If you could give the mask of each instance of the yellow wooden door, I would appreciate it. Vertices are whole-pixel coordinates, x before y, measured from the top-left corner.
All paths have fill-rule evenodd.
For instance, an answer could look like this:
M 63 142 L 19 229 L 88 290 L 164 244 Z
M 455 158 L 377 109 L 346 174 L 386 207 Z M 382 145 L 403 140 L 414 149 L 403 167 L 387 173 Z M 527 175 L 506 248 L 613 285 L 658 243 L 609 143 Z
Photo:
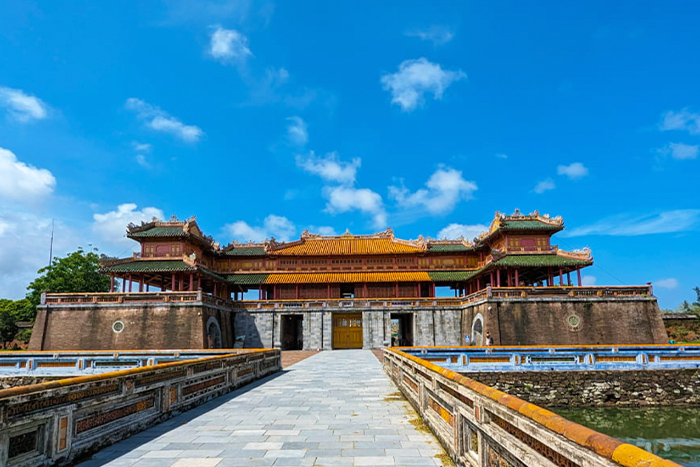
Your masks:
M 362 313 L 336 313 L 333 317 L 333 348 L 339 349 L 362 348 L 363 344 L 362 321 Z

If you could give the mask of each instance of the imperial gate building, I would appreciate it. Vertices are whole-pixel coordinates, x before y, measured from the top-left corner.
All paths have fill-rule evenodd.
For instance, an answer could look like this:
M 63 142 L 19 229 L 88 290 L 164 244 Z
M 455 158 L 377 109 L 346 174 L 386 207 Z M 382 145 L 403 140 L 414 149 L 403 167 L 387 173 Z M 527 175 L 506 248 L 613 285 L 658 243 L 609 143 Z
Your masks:
M 473 240 L 396 239 L 391 229 L 372 235 L 320 236 L 305 231 L 299 240 L 290 242 L 234 243 L 223 247 L 202 232 L 193 218 L 185 221 L 175 219 L 127 226 L 127 237 L 139 242 L 142 249 L 131 258 L 103 262 L 101 271 L 112 277 L 110 294 L 48 294 L 40 307 L 29 349 L 70 349 L 275 347 L 286 349 L 376 348 L 391 345 L 481 345 L 487 330 L 498 345 L 563 344 L 634 344 L 667 343 L 667 338 L 651 285 L 619 287 L 583 287 L 580 270 L 594 263 L 589 249 L 567 252 L 552 244 L 552 235 L 564 229 L 563 219 L 535 213 L 524 215 L 517 211 L 512 215 L 496 214 L 488 230 Z

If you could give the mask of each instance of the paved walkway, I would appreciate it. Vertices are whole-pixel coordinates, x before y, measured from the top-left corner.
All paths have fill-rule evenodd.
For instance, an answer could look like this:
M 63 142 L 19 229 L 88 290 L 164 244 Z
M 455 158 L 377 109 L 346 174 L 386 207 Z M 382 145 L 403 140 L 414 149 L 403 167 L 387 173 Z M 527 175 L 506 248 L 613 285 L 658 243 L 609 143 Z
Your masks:
M 384 373 L 379 362 L 369 350 L 324 351 L 296 364 L 283 372 L 243 388 L 185 413 L 101 451 L 79 467 L 109 466 L 114 467 L 234 467 L 259 466 L 442 466 L 439 456 L 445 453 L 431 433 L 417 430 L 409 421 L 417 419 L 417 415 L 406 401 L 398 396 L 397 389 Z

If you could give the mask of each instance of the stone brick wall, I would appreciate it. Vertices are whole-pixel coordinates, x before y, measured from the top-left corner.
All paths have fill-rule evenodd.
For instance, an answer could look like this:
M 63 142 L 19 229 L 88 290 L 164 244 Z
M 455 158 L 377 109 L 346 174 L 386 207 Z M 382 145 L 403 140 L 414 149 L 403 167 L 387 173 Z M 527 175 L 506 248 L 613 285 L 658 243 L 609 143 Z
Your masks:
M 475 315 L 481 314 L 484 321 L 484 330 L 490 332 L 496 345 L 569 345 L 624 344 L 668 344 L 668 340 L 656 299 L 643 298 L 624 300 L 609 300 L 593 298 L 589 300 L 575 299 L 543 299 L 531 298 L 519 300 L 506 300 L 492 299 L 465 309 L 462 316 L 462 334 L 471 334 L 471 328 Z
M 548 407 L 633 406 L 663 406 L 696 405 L 700 404 L 700 368 L 679 370 L 576 371 L 499 372 L 462 373 L 465 376 L 537 405 Z
M 141 305 L 129 304 L 83 304 L 40 307 L 35 325 L 35 330 L 30 341 L 29 350 L 87 350 L 142 349 L 208 348 L 205 326 L 210 316 L 216 317 L 222 332 L 223 347 L 233 347 L 229 337 L 233 334 L 229 312 L 198 303 L 145 303 Z M 113 325 L 120 320 L 124 326 L 122 332 L 114 332 Z

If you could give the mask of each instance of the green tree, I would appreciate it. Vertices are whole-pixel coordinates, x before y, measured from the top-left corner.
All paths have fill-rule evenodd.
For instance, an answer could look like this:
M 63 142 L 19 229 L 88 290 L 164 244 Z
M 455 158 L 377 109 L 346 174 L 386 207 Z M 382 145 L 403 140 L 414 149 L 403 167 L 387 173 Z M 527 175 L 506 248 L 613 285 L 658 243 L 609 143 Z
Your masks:
M 0 339 L 2 342 L 2 347 L 6 348 L 8 342 L 11 342 L 18 330 L 17 325 L 16 327 L 14 317 L 10 311 L 10 307 L 14 302 L 8 299 L 0 299 Z
M 110 278 L 98 271 L 101 256 L 97 254 L 97 250 L 86 252 L 80 248 L 64 258 L 54 258 L 50 266 L 43 268 L 38 271 L 40 275 L 27 287 L 28 291 L 27 298 L 34 307 L 39 306 L 42 292 L 55 293 L 108 292 L 110 287 Z

